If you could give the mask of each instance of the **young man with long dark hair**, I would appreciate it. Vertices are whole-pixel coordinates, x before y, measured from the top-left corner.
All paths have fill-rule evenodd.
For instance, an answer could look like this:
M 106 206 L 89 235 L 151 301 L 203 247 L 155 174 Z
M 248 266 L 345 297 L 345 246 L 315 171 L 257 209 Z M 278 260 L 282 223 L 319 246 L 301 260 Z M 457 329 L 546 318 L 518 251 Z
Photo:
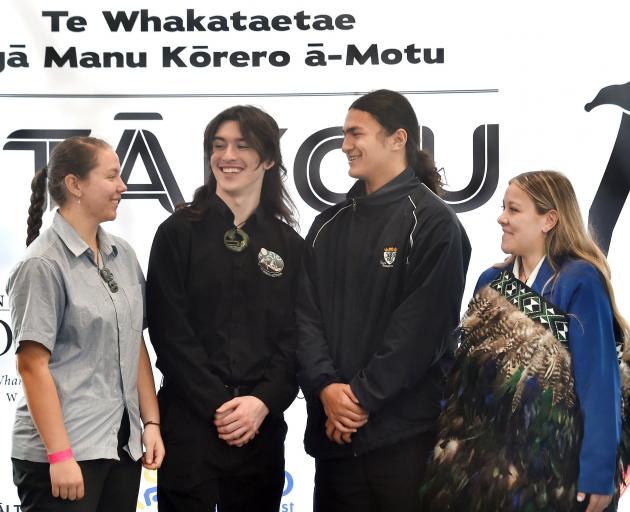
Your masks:
M 314 509 L 319 512 L 350 511 L 418 511 L 418 494 L 429 453 L 434 445 L 445 371 L 455 346 L 451 334 L 458 321 L 470 251 L 468 239 L 454 212 L 440 198 L 440 177 L 430 155 L 420 150 L 418 121 L 410 104 L 401 94 L 381 89 L 360 97 L 350 107 L 344 125 L 343 152 L 348 156 L 349 174 L 359 180 L 348 193 L 347 200 L 323 212 L 314 222 L 307 237 L 305 259 L 297 305 L 299 378 L 307 400 L 308 416 L 305 438 L 306 451 L 316 458 Z
M 294 280 L 301 258 L 302 240 L 294 230 L 293 205 L 283 186 L 284 168 L 280 151 L 278 126 L 271 116 L 252 106 L 236 106 L 223 111 L 208 124 L 204 136 L 204 150 L 211 169 L 209 181 L 197 190 L 191 203 L 182 206 L 158 228 L 151 252 L 148 274 L 147 295 L 149 331 L 164 381 L 158 395 L 165 443 L 171 451 L 158 476 L 158 507 L 160 511 L 206 512 L 218 505 L 220 511 L 278 511 L 284 483 L 284 441 L 287 428 L 282 414 L 296 396 L 293 300 Z

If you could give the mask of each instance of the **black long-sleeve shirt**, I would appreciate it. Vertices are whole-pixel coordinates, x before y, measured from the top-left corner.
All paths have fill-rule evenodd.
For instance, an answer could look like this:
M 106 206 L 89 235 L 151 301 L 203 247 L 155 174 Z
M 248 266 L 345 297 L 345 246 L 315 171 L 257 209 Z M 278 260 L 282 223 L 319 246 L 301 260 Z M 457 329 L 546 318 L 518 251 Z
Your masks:
M 249 245 L 239 254 L 224 246 L 224 234 L 235 225 L 233 214 L 218 196 L 212 196 L 208 208 L 197 218 L 185 210 L 176 212 L 158 227 L 151 251 L 147 280 L 147 313 L 150 337 L 157 355 L 157 366 L 164 375 L 164 386 L 200 419 L 211 422 L 216 409 L 237 394 L 254 395 L 266 404 L 272 414 L 279 415 L 290 405 L 297 393 L 295 373 L 295 341 L 293 305 L 295 278 L 300 262 L 303 240 L 294 230 L 259 207 L 242 228 L 249 236 Z M 274 253 L 281 258 L 270 265 Z

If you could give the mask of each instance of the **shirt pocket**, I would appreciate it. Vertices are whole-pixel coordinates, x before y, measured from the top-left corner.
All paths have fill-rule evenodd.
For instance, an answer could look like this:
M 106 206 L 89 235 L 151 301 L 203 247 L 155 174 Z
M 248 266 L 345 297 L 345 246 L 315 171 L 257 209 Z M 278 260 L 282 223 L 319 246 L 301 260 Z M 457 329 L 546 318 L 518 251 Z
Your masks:
M 125 282 L 121 287 L 126 298 L 130 309 L 130 323 L 132 328 L 136 331 L 142 332 L 144 325 L 144 304 L 141 283 L 126 284 Z
M 76 287 L 67 293 L 66 305 L 62 327 L 62 332 L 57 336 L 63 338 L 65 333 L 72 339 L 77 332 L 82 338 L 84 333 L 100 335 L 103 329 L 112 323 L 115 325 L 115 317 L 112 302 L 102 283 L 83 282 L 81 287 Z

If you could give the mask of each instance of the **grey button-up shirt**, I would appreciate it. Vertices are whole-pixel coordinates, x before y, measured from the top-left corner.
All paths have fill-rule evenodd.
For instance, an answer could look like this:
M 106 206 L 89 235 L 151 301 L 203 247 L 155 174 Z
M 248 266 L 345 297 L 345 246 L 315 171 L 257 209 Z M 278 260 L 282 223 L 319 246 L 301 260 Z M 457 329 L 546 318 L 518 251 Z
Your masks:
M 99 275 L 93 252 L 64 218 L 56 212 L 52 226 L 42 233 L 28 248 L 23 258 L 11 272 L 7 286 L 13 327 L 18 349 L 21 341 L 30 340 L 40 343 L 51 352 L 49 367 L 60 401 L 66 428 L 76 460 L 117 459 L 117 435 L 125 407 L 130 419 L 130 437 L 126 449 L 133 459 L 138 460 L 142 454 L 137 375 L 141 335 L 145 323 L 144 304 L 144 278 L 133 250 L 123 239 L 107 234 L 100 226 L 97 236 L 104 265 L 110 269 L 119 288 L 118 292 L 112 293 Z M 13 434 L 12 458 L 47 463 L 47 453 L 23 398 L 17 408 Z

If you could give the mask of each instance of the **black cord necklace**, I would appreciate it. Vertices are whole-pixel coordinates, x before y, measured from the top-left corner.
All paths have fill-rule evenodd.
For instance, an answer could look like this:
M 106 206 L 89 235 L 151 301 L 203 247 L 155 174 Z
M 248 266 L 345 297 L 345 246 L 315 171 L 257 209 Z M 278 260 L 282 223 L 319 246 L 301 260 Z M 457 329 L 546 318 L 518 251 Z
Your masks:
M 249 237 L 246 232 L 241 229 L 240 228 L 244 225 L 246 221 L 245 221 L 227 230 L 224 235 L 224 244 L 226 247 L 228 249 L 235 252 L 242 252 L 248 245 L 249 241 Z
M 104 261 L 100 252 L 100 250 L 97 250 L 96 257 L 97 269 L 100 276 L 107 285 L 111 293 L 118 293 L 119 288 L 113 274 L 105 265 Z

